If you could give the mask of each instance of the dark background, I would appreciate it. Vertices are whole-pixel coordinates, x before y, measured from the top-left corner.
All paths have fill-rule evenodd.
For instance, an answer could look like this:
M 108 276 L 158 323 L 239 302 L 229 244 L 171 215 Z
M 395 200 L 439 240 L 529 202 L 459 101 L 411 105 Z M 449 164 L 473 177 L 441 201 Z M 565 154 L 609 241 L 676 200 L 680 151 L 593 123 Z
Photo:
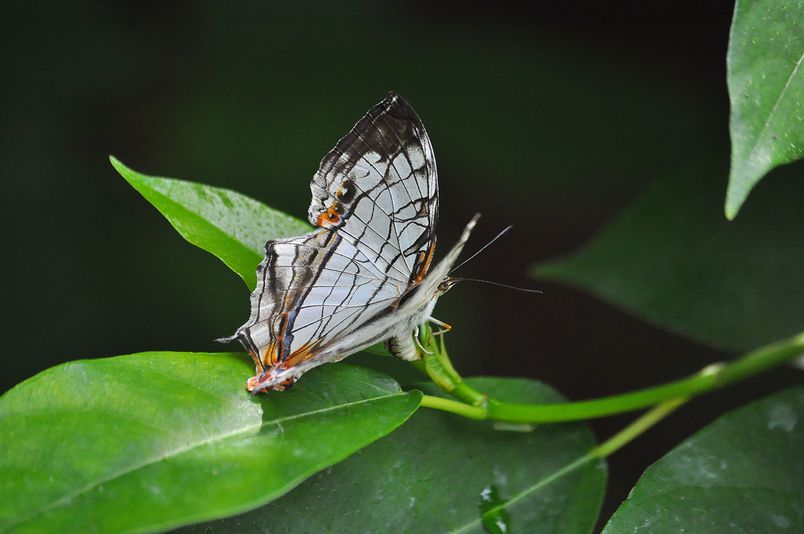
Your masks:
M 473 212 L 484 213 L 471 250 L 511 223 L 515 230 L 463 269 L 462 274 L 545 290 L 536 296 L 480 285 L 462 284 L 439 302 L 437 316 L 455 325 L 447 343 L 462 374 L 514 375 L 543 380 L 573 399 L 616 393 L 681 377 L 731 355 L 675 337 L 569 287 L 527 279 L 530 264 L 574 251 L 657 178 L 700 163 L 724 169 L 712 178 L 725 191 L 729 151 L 725 58 L 732 5 L 726 2 L 677 6 L 675 2 L 575 3 L 367 3 L 325 2 L 300 6 L 185 1 L 170 3 L 48 5 L 2 2 L 2 133 L 3 323 L 2 391 L 52 365 L 69 360 L 157 349 L 222 350 L 210 340 L 231 333 L 248 315 L 247 290 L 220 261 L 186 243 L 108 164 L 109 153 L 141 172 L 184 178 L 237 190 L 303 218 L 309 202 L 308 182 L 324 152 L 391 88 L 412 102 L 429 130 L 438 160 L 441 190 L 440 242 L 451 244 Z M 614 456 L 603 519 L 607 518 L 647 465 L 722 412 L 791 382 L 784 371 L 778 371 L 701 399 Z M 591 423 L 599 438 L 605 438 L 631 419 L 625 416 Z

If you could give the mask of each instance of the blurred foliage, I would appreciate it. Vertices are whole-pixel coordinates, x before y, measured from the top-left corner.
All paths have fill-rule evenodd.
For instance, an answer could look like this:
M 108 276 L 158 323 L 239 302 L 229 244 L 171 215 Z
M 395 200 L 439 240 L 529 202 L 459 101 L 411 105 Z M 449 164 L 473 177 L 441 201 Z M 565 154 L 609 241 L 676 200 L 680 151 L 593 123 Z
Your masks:
M 714 178 L 723 172 L 719 169 L 694 168 L 657 182 L 646 193 L 603 228 L 597 236 L 580 251 L 565 259 L 536 265 L 535 274 L 581 287 L 645 320 L 701 342 L 730 351 L 743 351 L 795 334 L 804 326 L 804 270 L 792 267 L 804 264 L 802 237 L 804 229 L 804 210 L 780 208 L 780 199 L 804 199 L 804 184 L 798 166 L 778 172 L 778 177 L 757 193 L 738 220 L 730 222 L 724 219 L 719 208 L 723 201 L 722 189 Z

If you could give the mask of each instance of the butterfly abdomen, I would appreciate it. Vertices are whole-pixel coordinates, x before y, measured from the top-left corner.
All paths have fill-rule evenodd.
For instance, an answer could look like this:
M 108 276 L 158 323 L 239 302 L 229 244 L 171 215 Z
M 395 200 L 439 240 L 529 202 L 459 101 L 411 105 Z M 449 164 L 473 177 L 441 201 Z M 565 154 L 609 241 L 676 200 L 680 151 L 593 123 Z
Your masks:
M 410 316 L 400 324 L 394 331 L 395 333 L 386 340 L 386 347 L 392 355 L 403 360 L 409 361 L 418 360 L 421 356 L 418 351 L 413 337 L 418 334 L 419 326 L 427 322 L 435 306 L 437 299 L 431 297 L 426 300 L 424 305 L 415 313 Z
M 386 347 L 391 354 L 396 357 L 406 361 L 411 361 L 419 359 L 419 355 L 413 338 L 413 333 L 409 332 L 408 333 L 391 337 L 386 340 Z

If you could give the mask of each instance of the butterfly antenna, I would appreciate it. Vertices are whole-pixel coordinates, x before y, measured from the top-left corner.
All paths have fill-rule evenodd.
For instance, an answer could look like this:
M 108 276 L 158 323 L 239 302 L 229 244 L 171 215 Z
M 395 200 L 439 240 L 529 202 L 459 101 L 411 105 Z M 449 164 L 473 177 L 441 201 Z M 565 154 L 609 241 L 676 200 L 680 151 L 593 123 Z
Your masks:
M 449 273 L 450 274 L 454 272 L 462 266 L 471 260 L 482 252 L 496 241 L 506 233 L 514 227 L 511 225 L 505 228 L 486 244 L 468 258 L 455 267 L 450 270 Z
M 469 281 L 470 282 L 479 282 L 510 289 L 530 293 L 536 293 L 541 294 L 544 292 L 538 289 L 524 288 L 515 286 L 487 280 L 482 279 L 466 278 L 459 277 L 453 279 L 456 283 L 459 282 Z

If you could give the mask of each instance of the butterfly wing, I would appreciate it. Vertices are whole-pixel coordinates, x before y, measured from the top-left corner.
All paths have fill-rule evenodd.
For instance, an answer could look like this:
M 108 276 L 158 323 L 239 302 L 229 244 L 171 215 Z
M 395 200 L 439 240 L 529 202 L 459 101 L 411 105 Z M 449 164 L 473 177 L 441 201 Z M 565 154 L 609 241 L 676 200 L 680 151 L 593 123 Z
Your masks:
M 251 317 L 235 334 L 256 362 L 258 374 L 257 382 L 278 370 L 290 368 L 314 357 L 318 350 L 382 310 L 400 297 L 398 287 L 384 282 L 380 272 L 362 253 L 332 230 L 322 229 L 300 237 L 270 241 L 266 246 L 265 258 L 257 269 L 258 284 L 251 296 Z
M 357 331 L 392 307 L 409 288 L 424 278 L 434 253 L 438 197 L 436 170 L 430 141 L 418 117 L 406 101 L 397 95 L 390 94 L 353 127 L 324 158 L 311 184 L 313 198 L 309 212 L 310 219 L 319 229 L 304 236 L 267 242 L 265 258 L 257 270 L 258 283 L 251 297 L 251 317 L 235 334 L 255 360 L 258 374 L 248 382 L 248 390 L 280 389 L 293 382 L 306 370 L 326 362 L 338 360 L 379 340 L 385 332 L 371 327 L 356 335 Z
M 387 97 L 373 108 L 352 128 L 323 159 L 311 183 L 312 200 L 308 213 L 310 222 L 320 227 L 337 228 L 340 235 L 364 253 L 395 282 L 406 287 L 421 280 L 426 273 L 435 251 L 435 230 L 438 214 L 438 189 L 436 165 L 429 137 L 420 119 L 411 106 L 399 95 L 390 92 Z

